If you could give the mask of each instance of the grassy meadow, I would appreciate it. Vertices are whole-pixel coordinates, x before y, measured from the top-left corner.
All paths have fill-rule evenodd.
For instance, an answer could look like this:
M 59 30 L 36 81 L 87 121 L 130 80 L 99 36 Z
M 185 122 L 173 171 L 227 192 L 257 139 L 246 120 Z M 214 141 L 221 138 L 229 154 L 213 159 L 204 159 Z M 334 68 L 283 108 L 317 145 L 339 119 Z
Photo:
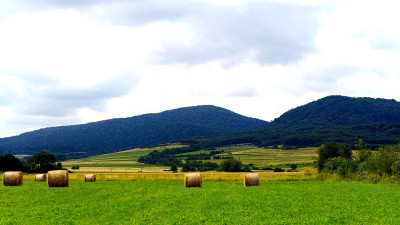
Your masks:
M 71 180 L 69 188 L 48 188 L 46 183 L 36 183 L 27 179 L 20 187 L 0 187 L 0 209 L 2 213 L 0 224 L 197 224 L 202 223 L 211 224 L 400 224 L 400 212 L 397 207 L 400 196 L 400 190 L 398 185 L 388 184 L 372 184 L 360 182 L 283 181 L 265 181 L 261 178 L 261 185 L 257 187 L 244 187 L 242 181 L 224 181 L 220 182 L 204 181 L 202 188 L 185 188 L 182 180 L 178 181 L 119 181 L 115 182 L 101 181 L 90 183 Z
M 2 213 L 0 224 L 198 224 L 202 223 L 207 224 L 400 224 L 400 212 L 397 207 L 400 196 L 400 184 L 384 183 L 373 184 L 361 181 L 344 181 L 333 176 L 325 181 L 321 181 L 316 169 L 311 164 L 316 158 L 316 148 L 307 148 L 292 150 L 261 148 L 250 145 L 242 145 L 228 146 L 217 149 L 241 159 L 244 164 L 253 164 L 257 166 L 274 166 L 285 167 L 292 163 L 299 165 L 298 172 L 277 172 L 267 171 L 259 172 L 260 186 L 252 187 L 243 187 L 244 173 L 202 172 L 203 187 L 199 188 L 184 188 L 184 173 L 164 172 L 170 168 L 137 163 L 138 158 L 154 150 L 162 150 L 180 145 L 172 145 L 148 149 L 141 148 L 62 162 L 67 169 L 77 164 L 81 168 L 69 174 L 69 188 L 48 188 L 46 182 L 34 182 L 34 174 L 24 174 L 23 185 L 15 187 L 0 186 L 0 209 Z M 95 173 L 98 181 L 91 183 L 83 182 L 85 173 Z M 209 150 L 180 155 L 183 159 L 187 155 L 205 153 Z

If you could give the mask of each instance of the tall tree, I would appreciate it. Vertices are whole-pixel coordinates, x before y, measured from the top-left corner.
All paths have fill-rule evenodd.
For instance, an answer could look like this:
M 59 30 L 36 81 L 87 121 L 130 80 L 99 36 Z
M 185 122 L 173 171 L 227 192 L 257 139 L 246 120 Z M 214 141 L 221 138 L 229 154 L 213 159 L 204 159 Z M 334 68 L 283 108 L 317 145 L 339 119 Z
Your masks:
M 30 172 L 48 172 L 49 170 L 60 169 L 56 164 L 56 157 L 51 153 L 45 151 L 42 151 L 35 153 L 32 157 L 28 159 L 27 164 L 27 166 Z

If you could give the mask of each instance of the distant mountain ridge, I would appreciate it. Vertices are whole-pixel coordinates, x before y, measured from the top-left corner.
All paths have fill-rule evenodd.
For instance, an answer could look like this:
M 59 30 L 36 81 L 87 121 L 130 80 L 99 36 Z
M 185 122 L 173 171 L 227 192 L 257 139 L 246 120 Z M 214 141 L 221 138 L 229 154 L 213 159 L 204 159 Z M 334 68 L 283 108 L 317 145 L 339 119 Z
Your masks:
M 394 100 L 367 98 L 366 97 L 356 98 L 335 95 L 333 96 L 329 96 L 307 104 L 303 106 L 300 106 L 288 111 L 275 120 L 270 124 L 271 126 L 288 127 L 306 127 L 311 125 L 314 126 L 331 126 L 354 125 L 380 123 L 400 123 L 400 103 Z
M 196 140 L 190 140 L 191 143 L 209 148 L 229 144 L 252 143 L 259 146 L 264 146 L 283 145 L 287 148 L 291 148 L 313 146 L 318 146 L 327 142 L 338 143 L 342 143 L 353 146 L 360 137 L 371 146 L 376 147 L 388 144 L 395 144 L 399 142 L 400 138 L 400 103 L 394 100 L 369 98 L 363 97 L 358 98 L 334 95 L 326 97 L 292 109 L 283 114 L 278 118 L 268 124 L 266 127 L 256 131 L 243 132 L 239 134 L 233 134 L 221 135 L 208 138 L 200 138 Z
M 188 107 L 165 111 L 160 113 L 147 114 L 126 118 L 113 119 L 79 125 L 63 126 L 46 128 L 21 134 L 17 136 L 0 139 L 0 154 L 10 153 L 17 154 L 31 154 L 43 150 L 56 153 L 85 152 L 90 155 L 119 151 L 144 145 L 163 143 L 196 136 L 204 136 L 254 130 L 267 126 L 267 122 L 258 119 L 250 118 L 243 116 L 223 108 L 209 105 L 200 106 Z

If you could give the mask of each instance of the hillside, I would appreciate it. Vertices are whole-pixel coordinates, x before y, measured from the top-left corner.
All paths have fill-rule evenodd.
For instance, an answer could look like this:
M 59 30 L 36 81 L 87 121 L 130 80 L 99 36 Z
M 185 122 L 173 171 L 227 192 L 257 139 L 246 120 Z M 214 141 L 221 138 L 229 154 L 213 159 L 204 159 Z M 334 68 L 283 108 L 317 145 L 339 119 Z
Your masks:
M 366 98 L 354 98 L 342 96 L 329 96 L 324 98 L 290 110 L 267 125 L 267 127 L 259 130 L 234 134 L 214 136 L 214 137 L 187 140 L 194 145 L 208 147 L 220 146 L 226 144 L 252 143 L 259 146 L 283 145 L 287 148 L 297 147 L 318 146 L 327 142 L 331 142 L 344 143 L 353 146 L 357 139 L 361 138 L 372 147 L 388 144 L 393 144 L 397 143 L 400 136 L 400 103 L 394 100 Z
M 354 98 L 342 96 L 329 96 L 290 110 L 275 120 L 270 125 L 273 127 L 304 129 L 310 127 L 326 127 L 335 126 L 386 123 L 400 123 L 400 103 L 394 100 L 367 98 Z
M 0 154 L 10 153 L 17 154 L 31 154 L 41 150 L 44 150 L 55 153 L 68 153 L 75 152 L 75 154 L 92 155 L 134 148 L 139 146 L 170 142 L 178 139 L 182 139 L 197 136 L 204 136 L 254 130 L 267 126 L 267 122 L 260 120 L 246 117 L 220 107 L 206 105 L 202 106 L 187 107 L 156 113 L 126 118 L 114 119 L 80 125 L 65 126 L 46 128 L 21 134 L 17 136 L 0 139 Z

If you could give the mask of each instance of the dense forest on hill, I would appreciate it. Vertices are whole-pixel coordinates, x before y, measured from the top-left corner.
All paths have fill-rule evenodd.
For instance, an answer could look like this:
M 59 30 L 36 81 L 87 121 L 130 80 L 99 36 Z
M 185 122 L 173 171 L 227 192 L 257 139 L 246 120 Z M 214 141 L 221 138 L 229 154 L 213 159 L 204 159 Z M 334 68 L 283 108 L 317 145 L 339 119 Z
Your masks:
M 288 111 L 281 116 L 270 123 L 264 128 L 257 131 L 253 131 L 231 134 L 185 140 L 184 142 L 196 145 L 203 145 L 209 147 L 216 147 L 229 144 L 250 143 L 260 146 L 284 145 L 285 148 L 291 148 L 311 146 L 318 146 L 324 143 L 330 142 L 335 143 L 341 143 L 352 146 L 360 137 L 373 148 L 384 145 L 398 143 L 400 136 L 400 103 L 394 100 L 366 98 L 354 98 L 342 96 L 329 96 Z
M 288 111 L 271 123 L 269 127 L 278 128 L 288 128 L 301 131 L 322 127 L 329 128 L 336 126 L 344 126 L 366 124 L 371 124 L 384 123 L 389 124 L 396 123 L 400 123 L 400 103 L 394 100 L 367 98 L 354 98 L 342 96 L 329 96 Z
M 303 147 L 316 147 L 328 142 L 333 143 L 342 143 L 353 147 L 360 137 L 373 149 L 380 146 L 391 144 L 395 144 L 399 142 L 400 134 L 400 123 L 392 124 L 380 123 L 378 124 L 371 124 L 344 126 L 318 128 L 307 130 L 300 132 L 295 129 L 275 129 L 271 128 L 265 129 L 255 132 L 247 132 L 214 136 L 182 140 L 182 143 L 190 144 L 196 148 L 193 149 L 204 148 L 213 148 L 226 145 L 246 143 L 251 143 L 261 147 L 279 145 L 283 145 L 283 148 L 287 149 Z
M 74 158 L 118 151 L 151 144 L 157 144 L 198 136 L 204 136 L 244 131 L 255 130 L 266 126 L 267 122 L 260 120 L 246 117 L 222 108 L 214 106 L 207 105 L 203 106 L 188 107 L 171 110 L 160 113 L 142 115 L 128 118 L 114 119 L 80 125 L 66 126 L 47 128 L 25 133 L 18 136 L 0 139 L 0 154 L 10 153 L 17 154 L 31 154 L 43 150 L 57 154 L 59 161 L 61 156 Z

